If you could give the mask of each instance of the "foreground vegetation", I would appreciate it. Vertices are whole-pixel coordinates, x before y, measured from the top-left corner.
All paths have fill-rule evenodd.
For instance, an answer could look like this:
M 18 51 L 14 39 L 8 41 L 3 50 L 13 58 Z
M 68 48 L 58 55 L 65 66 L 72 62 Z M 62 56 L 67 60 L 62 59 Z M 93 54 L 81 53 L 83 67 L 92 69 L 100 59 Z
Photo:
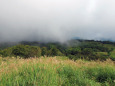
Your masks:
M 0 58 L 0 86 L 115 86 L 115 62 L 110 60 L 109 58 L 108 60 L 101 62 L 103 61 L 92 61 L 78 60 L 74 61 L 70 60 L 66 57 L 60 56 L 62 57 L 57 56 L 59 57 L 43 57 L 37 58 L 21 59 L 17 59 L 12 57 L 8 58 Z

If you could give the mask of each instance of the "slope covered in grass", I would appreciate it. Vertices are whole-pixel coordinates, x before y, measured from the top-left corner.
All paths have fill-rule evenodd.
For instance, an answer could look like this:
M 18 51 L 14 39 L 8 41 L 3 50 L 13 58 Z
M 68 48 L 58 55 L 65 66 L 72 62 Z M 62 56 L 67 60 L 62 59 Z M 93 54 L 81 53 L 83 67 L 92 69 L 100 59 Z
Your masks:
M 0 86 L 114 86 L 115 84 L 115 64 L 113 61 L 109 60 L 103 62 L 97 61 L 85 61 L 81 60 L 73 61 L 65 57 L 50 57 L 46 58 L 40 57 L 42 58 L 21 59 L 5 59 L 1 58 L 0 61 Z
M 110 54 L 111 59 L 115 61 L 115 48 Z

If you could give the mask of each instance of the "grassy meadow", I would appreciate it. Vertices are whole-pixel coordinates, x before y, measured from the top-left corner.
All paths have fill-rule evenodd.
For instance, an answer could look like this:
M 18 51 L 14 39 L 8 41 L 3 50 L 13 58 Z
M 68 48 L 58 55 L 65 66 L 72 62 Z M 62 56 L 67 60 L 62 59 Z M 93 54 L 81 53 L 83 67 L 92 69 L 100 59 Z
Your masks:
M 0 56 L 0 86 L 115 86 L 115 62 L 108 59 L 108 60 L 101 62 L 103 61 L 92 61 L 78 60 L 74 61 L 70 60 L 66 57 L 56 56 L 58 57 L 42 57 L 38 58 L 20 59 L 16 59 L 12 57 L 12 59 L 7 57 L 8 58 L 1 58 Z

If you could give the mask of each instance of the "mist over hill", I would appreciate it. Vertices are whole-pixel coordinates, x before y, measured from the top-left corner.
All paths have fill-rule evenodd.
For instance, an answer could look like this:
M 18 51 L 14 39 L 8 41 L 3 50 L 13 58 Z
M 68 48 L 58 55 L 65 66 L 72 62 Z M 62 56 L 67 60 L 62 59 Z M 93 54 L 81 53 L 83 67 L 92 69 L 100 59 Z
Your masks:
M 97 40 L 103 39 L 114 40 L 115 42 L 115 23 L 114 25 L 115 18 L 115 14 L 114 10 L 115 6 L 115 1 L 113 0 L 64 0 L 0 0 L 0 42 L 19 42 L 24 40 L 25 41 L 32 41 L 51 42 L 62 42 L 62 43 L 74 37 L 78 37 L 82 39 Z

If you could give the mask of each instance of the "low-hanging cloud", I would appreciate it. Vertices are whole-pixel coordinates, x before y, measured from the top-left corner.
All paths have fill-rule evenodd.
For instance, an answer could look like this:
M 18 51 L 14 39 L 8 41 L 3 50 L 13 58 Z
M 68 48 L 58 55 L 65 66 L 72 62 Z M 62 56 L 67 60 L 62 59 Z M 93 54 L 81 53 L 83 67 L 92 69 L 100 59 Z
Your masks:
M 25 41 L 23 40 L 32 41 L 43 41 L 47 42 L 52 41 L 58 41 L 62 42 L 72 38 L 77 37 L 85 39 L 97 39 L 95 40 L 106 39 L 115 40 L 115 23 L 114 25 L 115 19 L 115 10 L 114 12 L 115 6 L 115 0 L 0 0 L 0 42 L 11 41 Z

